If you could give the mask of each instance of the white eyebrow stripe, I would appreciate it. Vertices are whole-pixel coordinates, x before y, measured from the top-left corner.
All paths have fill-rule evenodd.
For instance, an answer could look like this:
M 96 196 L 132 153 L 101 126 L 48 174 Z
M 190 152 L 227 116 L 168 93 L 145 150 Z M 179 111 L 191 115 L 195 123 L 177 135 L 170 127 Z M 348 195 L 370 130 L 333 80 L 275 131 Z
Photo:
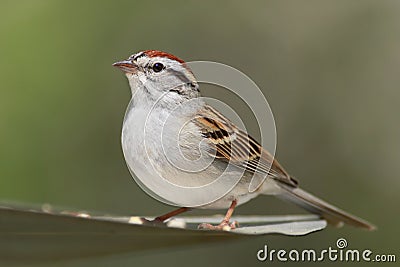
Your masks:
M 133 60 L 137 60 L 139 58 L 146 55 L 145 54 L 144 52 L 139 52 L 139 53 L 131 55 L 130 59 L 131 57 Z

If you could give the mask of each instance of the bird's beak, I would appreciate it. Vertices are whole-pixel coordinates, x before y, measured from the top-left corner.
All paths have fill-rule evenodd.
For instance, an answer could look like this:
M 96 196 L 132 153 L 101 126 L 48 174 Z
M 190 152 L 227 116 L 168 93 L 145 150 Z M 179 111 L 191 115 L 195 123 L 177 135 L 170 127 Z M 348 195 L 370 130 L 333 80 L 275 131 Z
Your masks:
M 128 60 L 124 60 L 122 61 L 116 62 L 112 65 L 116 67 L 117 67 L 126 73 L 135 73 L 137 70 L 137 65 L 132 62 L 133 61 Z

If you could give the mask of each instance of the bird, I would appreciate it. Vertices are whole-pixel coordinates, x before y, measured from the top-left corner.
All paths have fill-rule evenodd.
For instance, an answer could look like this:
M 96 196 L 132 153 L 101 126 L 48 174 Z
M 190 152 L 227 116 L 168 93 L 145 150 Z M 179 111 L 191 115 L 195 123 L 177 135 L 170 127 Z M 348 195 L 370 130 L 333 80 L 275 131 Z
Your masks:
M 220 112 L 202 99 L 199 84 L 193 72 L 185 61 L 169 53 L 157 50 L 145 50 L 133 54 L 124 60 L 116 62 L 112 65 L 123 71 L 129 82 L 132 96 L 125 115 L 121 136 L 121 144 L 125 160 L 132 175 L 145 191 L 157 199 L 171 205 L 180 206 L 175 210 L 155 218 L 153 222 L 164 222 L 177 215 L 192 209 L 227 209 L 226 215 L 219 225 L 212 225 L 206 222 L 198 226 L 202 229 L 217 230 L 232 229 L 239 227 L 237 222 L 230 222 L 235 208 L 261 195 L 273 195 L 293 203 L 312 213 L 317 214 L 335 227 L 345 224 L 373 231 L 375 226 L 365 220 L 348 213 L 300 188 L 298 180 L 291 176 L 274 157 L 253 138 L 237 126 Z

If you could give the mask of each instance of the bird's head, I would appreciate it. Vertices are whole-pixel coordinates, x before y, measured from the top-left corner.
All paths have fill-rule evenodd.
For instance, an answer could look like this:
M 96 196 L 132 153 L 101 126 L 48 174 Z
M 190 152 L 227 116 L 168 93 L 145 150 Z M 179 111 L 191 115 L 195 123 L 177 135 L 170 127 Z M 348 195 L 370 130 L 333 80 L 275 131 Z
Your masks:
M 114 63 L 113 66 L 117 67 L 123 71 L 128 79 L 133 95 L 141 90 L 150 97 L 156 99 L 164 95 L 168 94 L 168 97 L 172 97 L 177 99 L 190 99 L 198 96 L 198 84 L 191 70 L 183 60 L 173 55 L 157 50 L 147 50 L 131 55 L 128 59 Z

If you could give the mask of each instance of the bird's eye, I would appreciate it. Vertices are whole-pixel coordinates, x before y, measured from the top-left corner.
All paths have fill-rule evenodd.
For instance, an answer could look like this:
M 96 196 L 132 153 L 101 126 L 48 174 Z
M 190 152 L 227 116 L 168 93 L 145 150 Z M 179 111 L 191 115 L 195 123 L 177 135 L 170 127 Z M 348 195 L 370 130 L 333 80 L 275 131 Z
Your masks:
M 159 72 L 163 70 L 164 69 L 164 65 L 161 63 L 155 63 L 152 68 L 154 72 Z

